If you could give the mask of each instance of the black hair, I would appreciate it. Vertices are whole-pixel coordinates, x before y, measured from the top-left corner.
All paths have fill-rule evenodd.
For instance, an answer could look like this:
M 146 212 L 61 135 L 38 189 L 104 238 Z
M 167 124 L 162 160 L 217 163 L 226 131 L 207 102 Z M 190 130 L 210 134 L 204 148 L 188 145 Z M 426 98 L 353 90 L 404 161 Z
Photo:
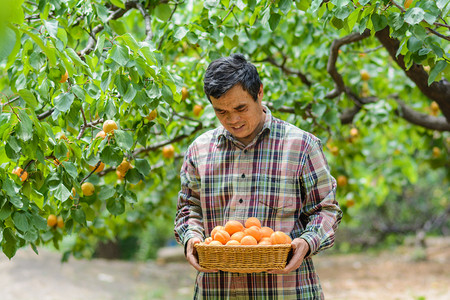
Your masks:
M 229 90 L 237 84 L 240 84 L 244 90 L 248 92 L 255 101 L 257 101 L 261 83 L 259 75 L 255 66 L 246 60 L 243 54 L 233 54 L 228 57 L 223 57 L 211 62 L 206 71 L 204 78 L 204 91 L 209 101 L 211 96 L 217 99 L 224 95 Z

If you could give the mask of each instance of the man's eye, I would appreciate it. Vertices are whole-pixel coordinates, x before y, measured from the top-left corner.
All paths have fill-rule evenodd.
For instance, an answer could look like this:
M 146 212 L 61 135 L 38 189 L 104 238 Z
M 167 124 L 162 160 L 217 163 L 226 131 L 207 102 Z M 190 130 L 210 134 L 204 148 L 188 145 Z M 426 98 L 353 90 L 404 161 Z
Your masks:
M 218 114 L 223 115 L 225 114 L 225 111 L 218 111 Z

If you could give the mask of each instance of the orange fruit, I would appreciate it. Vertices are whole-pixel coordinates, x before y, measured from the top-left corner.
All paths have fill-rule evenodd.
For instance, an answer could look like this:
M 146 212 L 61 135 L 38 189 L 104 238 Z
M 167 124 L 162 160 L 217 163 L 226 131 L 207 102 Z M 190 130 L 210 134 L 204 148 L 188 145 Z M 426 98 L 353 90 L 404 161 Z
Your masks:
M 59 228 L 63 228 L 64 226 L 64 222 L 62 217 L 60 216 L 58 216 L 57 219 L 57 227 Z
M 215 233 L 219 230 L 225 230 L 224 226 L 216 226 L 211 232 L 211 236 L 214 240 Z
M 273 245 L 280 244 L 288 244 L 291 242 L 291 238 L 286 234 L 283 232 L 279 231 L 275 231 L 271 236 L 271 241 Z
M 70 199 L 74 199 L 72 198 L 75 197 L 76 193 L 76 191 L 74 187 L 72 187 L 72 191 L 71 194 Z
M 236 240 L 236 241 L 240 242 L 245 235 L 246 237 L 246 234 L 242 231 L 238 231 L 240 232 L 237 232 L 231 235 L 230 239 L 232 240 Z
M 271 240 L 270 242 L 270 238 L 265 238 L 261 239 L 258 243 L 258 245 L 272 245 Z
M 271 234 L 275 231 L 269 227 L 264 226 L 266 227 L 261 227 L 260 231 L 261 231 L 263 238 L 266 237 L 270 238 Z
M 259 219 L 255 217 L 250 217 L 246 220 L 245 225 L 246 226 L 244 227 L 249 228 L 252 226 L 256 226 L 260 228 L 261 228 L 261 223 Z
M 183 101 L 187 99 L 189 95 L 188 89 L 185 87 L 183 87 L 181 92 L 182 96 L 182 99 L 181 100 Z
M 26 172 L 25 170 L 21 176 L 20 174 L 20 179 L 22 182 L 26 180 L 28 176 L 27 170 Z
M 225 244 L 230 240 L 230 236 L 229 233 L 224 230 L 218 230 L 215 234 L 213 239 L 217 241 L 219 241 L 223 244 Z
M 12 172 L 14 174 L 18 176 L 20 176 L 21 172 L 22 174 L 23 169 L 19 167 L 15 168 Z
M 244 231 L 245 234 L 248 235 L 253 236 L 258 242 L 263 236 L 263 235 L 259 227 L 255 226 L 251 226 L 250 228 L 246 228 Z
M 405 0 L 404 3 L 405 10 L 406 9 L 408 9 L 413 1 L 414 0 Z
M 114 130 L 118 129 L 118 127 L 114 120 L 106 120 L 103 124 L 103 131 L 107 134 L 111 132 L 113 135 L 114 131 Z
M 225 244 L 228 245 L 239 245 L 241 244 L 237 241 L 235 240 L 230 240 Z
M 52 214 L 50 214 L 47 219 L 47 225 L 50 227 L 54 227 L 57 223 L 57 219 L 56 215 Z
M 84 196 L 90 196 L 94 194 L 95 190 L 95 188 L 93 184 L 89 182 L 86 182 L 81 185 L 81 188 Z
M 365 70 L 361 70 L 360 73 L 361 79 L 364 81 L 368 81 L 370 78 L 370 74 Z
M 95 173 L 99 173 L 100 172 L 104 169 L 105 165 L 103 162 L 100 162 L 100 163 L 96 170 L 95 169 Z M 95 168 L 95 166 L 89 166 L 89 167 L 92 172 Z
M 125 176 L 126 175 L 123 175 L 120 171 L 116 170 L 116 173 L 118 180 L 123 180 Z
M 341 187 L 347 186 L 348 182 L 348 180 L 346 176 L 344 175 L 339 175 L 337 178 L 337 182 L 338 186 L 342 186 Z
M 193 111 L 194 116 L 199 117 L 201 113 L 203 110 L 203 106 L 196 104 L 195 106 L 194 104 Z
M 224 227 L 227 232 L 231 235 L 232 235 L 237 232 L 241 231 L 245 228 L 244 227 L 239 221 L 231 220 L 227 222 Z
M 157 110 L 155 109 L 151 111 L 146 117 L 147 120 L 151 121 L 155 119 L 156 119 L 157 115 Z
M 241 241 L 241 245 L 257 245 L 258 242 L 257 241 L 253 236 L 247 235 L 248 236 L 244 236 Z
M 122 162 L 116 169 L 118 171 L 122 174 L 123 178 L 125 176 L 128 170 L 132 168 L 132 166 L 125 158 Z
M 220 241 L 214 240 L 210 242 L 209 245 L 214 246 L 212 245 L 221 246 L 223 245 Z
M 61 76 L 60 83 L 62 83 L 66 82 L 69 76 L 67 69 L 64 74 Z
M 104 139 L 106 137 L 106 133 L 102 130 L 100 131 L 96 134 L 95 139 L 99 138 Z
M 206 244 L 208 244 L 213 241 L 212 237 L 209 237 L 205 239 L 204 242 Z
M 175 149 L 174 149 L 173 145 L 167 145 L 163 147 L 162 151 L 163 157 L 168 159 L 173 158 L 175 153 Z

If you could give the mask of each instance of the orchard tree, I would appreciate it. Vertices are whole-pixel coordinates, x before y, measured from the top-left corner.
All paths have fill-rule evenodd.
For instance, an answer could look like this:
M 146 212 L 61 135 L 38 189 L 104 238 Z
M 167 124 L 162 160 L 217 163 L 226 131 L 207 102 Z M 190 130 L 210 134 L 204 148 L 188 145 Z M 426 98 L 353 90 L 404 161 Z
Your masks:
M 206 67 L 211 60 L 236 52 L 244 53 L 258 67 L 264 84 L 266 104 L 276 115 L 322 138 L 333 173 L 339 182 L 338 198 L 346 213 L 347 221 L 357 220 L 363 211 L 372 211 L 405 192 L 404 186 L 415 186 L 430 167 L 439 176 L 426 213 L 410 226 L 411 231 L 442 226 L 450 206 L 448 199 L 450 171 L 449 156 L 450 146 L 449 19 L 450 1 L 317 1 L 255 1 L 230 0 L 184 1 L 156 0 L 126 1 L 118 0 L 50 1 L 5 1 L 0 16 L 0 80 L 1 102 L 0 129 L 0 241 L 2 252 L 11 259 L 19 248 L 29 244 L 38 253 L 37 246 L 52 243 L 58 248 L 64 236 L 76 236 L 66 255 L 91 256 L 98 242 L 129 236 L 146 228 L 155 216 L 161 215 L 173 218 L 179 183 L 178 173 L 183 153 L 195 137 L 217 125 L 212 108 L 203 94 L 202 79 Z M 375 225 L 383 232 L 402 231 L 389 220 Z M 412 197 L 412 204 L 423 200 Z

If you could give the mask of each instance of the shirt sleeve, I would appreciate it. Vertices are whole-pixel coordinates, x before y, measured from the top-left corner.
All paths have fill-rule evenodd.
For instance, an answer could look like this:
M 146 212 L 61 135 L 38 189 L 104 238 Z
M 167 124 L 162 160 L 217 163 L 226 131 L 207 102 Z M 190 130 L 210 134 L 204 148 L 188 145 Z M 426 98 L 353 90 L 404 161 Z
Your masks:
M 185 246 L 188 240 L 194 237 L 197 237 L 204 241 L 204 232 L 202 211 L 200 201 L 201 180 L 196 167 L 194 151 L 192 146 L 187 152 L 180 172 L 181 188 L 178 194 L 177 211 L 174 224 L 174 231 L 176 240 L 181 244 Z
M 306 160 L 301 174 L 303 201 L 303 205 L 301 217 L 306 225 L 300 237 L 306 240 L 309 245 L 310 249 L 309 255 L 314 255 L 323 250 L 331 247 L 334 243 L 335 237 L 335 233 L 342 217 L 342 212 L 336 200 L 336 181 L 331 174 L 329 168 L 327 161 L 322 150 L 321 142 L 318 139 L 313 141 L 307 153 Z

